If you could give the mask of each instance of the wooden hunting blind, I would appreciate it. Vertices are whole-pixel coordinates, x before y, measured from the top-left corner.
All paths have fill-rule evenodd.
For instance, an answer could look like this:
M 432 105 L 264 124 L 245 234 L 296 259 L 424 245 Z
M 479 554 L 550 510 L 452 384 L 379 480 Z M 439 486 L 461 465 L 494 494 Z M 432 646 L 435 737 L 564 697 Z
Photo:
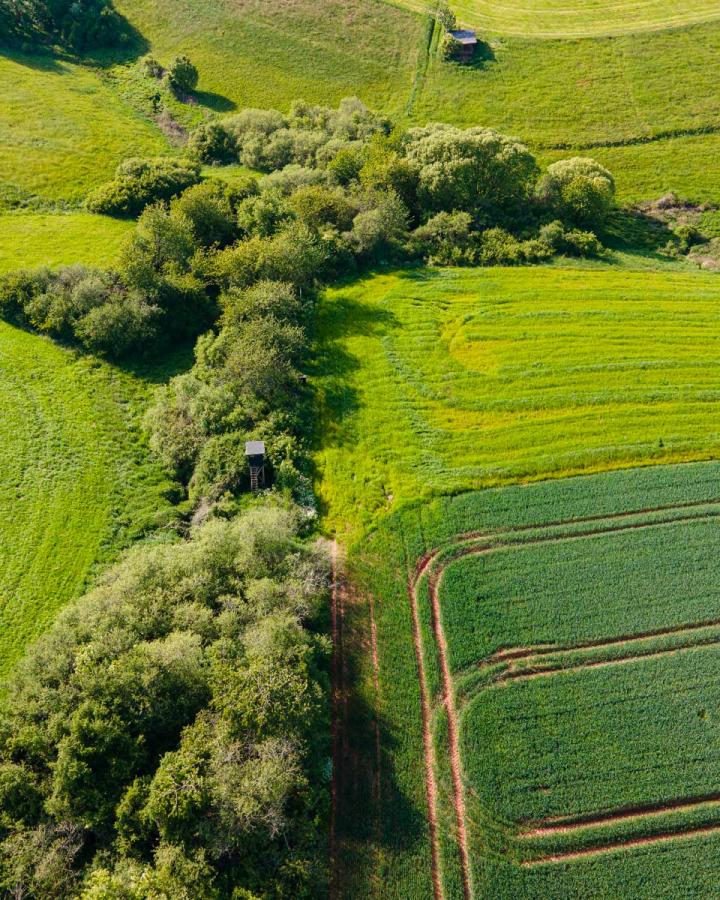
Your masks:
M 248 459 L 250 471 L 250 487 L 253 492 L 265 487 L 265 445 L 263 441 L 249 441 L 245 443 L 245 454 Z
M 464 61 L 468 61 L 472 59 L 476 50 L 478 42 L 476 32 L 470 29 L 458 29 L 449 32 L 452 37 L 458 46 L 457 53 L 457 58 Z

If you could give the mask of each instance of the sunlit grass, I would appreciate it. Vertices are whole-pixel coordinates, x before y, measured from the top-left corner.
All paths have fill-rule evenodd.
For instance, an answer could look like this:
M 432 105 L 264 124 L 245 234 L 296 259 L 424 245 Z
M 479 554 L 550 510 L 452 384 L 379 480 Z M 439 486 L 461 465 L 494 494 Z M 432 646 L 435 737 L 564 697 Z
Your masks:
M 315 381 L 323 410 L 318 439 L 318 487 L 330 524 L 362 524 L 404 500 L 510 482 L 649 463 L 707 458 L 720 452 L 720 282 L 712 275 L 611 270 L 548 268 L 425 271 L 382 275 L 328 291 L 321 304 Z
M 6 674 L 29 642 L 46 628 L 59 608 L 80 592 L 97 564 L 112 557 L 117 550 L 168 519 L 173 513 L 167 494 L 173 487 L 157 463 L 151 460 L 138 426 L 150 392 L 150 383 L 94 360 L 80 358 L 45 339 L 2 324 L 0 328 L 0 581 L 0 677 Z
M 44 56 L 5 55 L 0 55 L 0 199 L 10 196 L 22 200 L 35 197 L 45 201 L 63 201 L 80 202 L 90 188 L 110 178 L 119 160 L 131 156 L 156 155 L 167 151 L 167 141 L 153 124 L 141 118 L 111 90 L 96 70 Z
M 63 214 L 23 212 L 0 215 L 0 272 L 21 268 L 31 268 L 43 265 L 54 267 L 76 263 L 101 267 L 112 266 L 118 258 L 122 244 L 133 227 L 133 222 L 79 212 Z

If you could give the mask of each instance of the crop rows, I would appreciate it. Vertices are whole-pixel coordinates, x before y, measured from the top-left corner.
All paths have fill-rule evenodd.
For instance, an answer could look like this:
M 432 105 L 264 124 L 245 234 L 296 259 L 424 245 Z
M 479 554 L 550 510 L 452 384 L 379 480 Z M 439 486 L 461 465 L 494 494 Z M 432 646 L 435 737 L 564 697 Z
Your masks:
M 701 856 L 689 867 L 691 856 L 720 845 L 720 758 L 713 714 L 719 701 L 720 604 L 716 590 L 718 466 L 710 464 L 644 470 L 461 495 L 410 508 L 392 518 L 351 554 L 354 577 L 374 592 L 384 793 L 376 811 L 384 823 L 376 843 L 377 859 L 401 874 L 390 896 L 431 897 L 433 857 L 443 896 L 568 897 L 582 885 L 594 884 L 597 896 L 663 896 L 665 878 L 677 876 L 688 891 L 710 883 Z M 430 798 L 436 831 L 427 831 L 428 793 L 417 762 L 424 752 L 420 689 L 429 699 L 435 796 Z M 405 879 L 402 865 L 423 855 L 428 868 Z M 457 820 L 459 791 L 466 829 L 466 859 Z M 425 813 L 425 830 L 408 813 L 408 804 Z M 415 586 L 410 599 L 398 587 L 407 576 Z M 595 560 L 584 583 L 572 573 Z M 413 650 L 413 618 L 421 647 Z M 456 729 L 448 728 L 448 711 L 456 717 Z M 373 879 L 382 881 L 384 868 L 374 868 Z M 681 583 L 670 577 L 680 567 Z

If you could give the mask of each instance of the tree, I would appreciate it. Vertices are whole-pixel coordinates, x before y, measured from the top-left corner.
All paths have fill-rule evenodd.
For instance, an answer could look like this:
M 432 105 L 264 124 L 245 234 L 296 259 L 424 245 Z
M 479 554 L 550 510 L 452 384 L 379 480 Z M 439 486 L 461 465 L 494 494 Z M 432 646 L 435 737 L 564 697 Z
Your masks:
M 456 27 L 456 18 L 454 14 L 447 3 L 442 1 L 438 3 L 435 13 L 435 18 L 445 30 L 447 32 L 454 30 Z
M 409 130 L 405 137 L 405 154 L 418 173 L 418 192 L 421 206 L 428 211 L 467 211 L 480 222 L 491 223 L 517 214 L 521 206 L 528 199 L 539 169 L 529 149 L 516 140 L 502 135 L 494 130 L 476 127 L 464 130 L 446 124 L 431 124 L 424 127 Z
M 191 93 L 196 87 L 199 79 L 199 74 L 197 69 L 187 56 L 179 55 L 173 60 L 167 70 L 165 76 L 166 82 L 171 91 L 178 95 L 183 95 Z
M 577 225 L 594 228 L 600 228 L 606 220 L 614 202 L 615 186 L 614 178 L 606 168 L 591 158 L 575 157 L 551 164 L 537 189 L 542 200 L 559 216 Z

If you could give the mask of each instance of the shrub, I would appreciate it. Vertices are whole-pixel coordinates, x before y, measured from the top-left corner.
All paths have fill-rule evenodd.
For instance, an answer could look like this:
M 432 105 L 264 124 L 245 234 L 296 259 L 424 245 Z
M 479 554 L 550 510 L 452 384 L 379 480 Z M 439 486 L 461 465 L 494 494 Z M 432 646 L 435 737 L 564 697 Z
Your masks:
M 347 237 L 350 246 L 359 259 L 381 261 L 388 258 L 396 258 L 402 254 L 407 235 L 408 219 L 407 209 L 397 195 L 389 194 L 379 198 L 377 204 L 358 214 L 354 219 L 352 228 Z
M 153 56 L 147 56 L 140 60 L 141 69 L 146 76 L 157 79 L 161 79 L 165 74 L 165 69 Z
M 78 320 L 75 329 L 75 335 L 83 347 L 91 352 L 115 358 L 120 358 L 135 354 L 141 355 L 149 350 L 157 339 L 161 309 L 149 303 L 142 297 L 134 294 L 120 294 L 117 298 L 92 309 Z
M 193 64 L 187 56 L 182 55 L 174 58 L 165 73 L 165 80 L 170 90 L 177 95 L 185 95 L 191 93 L 197 86 L 199 76 L 197 68 Z
M 349 229 L 358 210 L 356 205 L 352 203 L 343 192 L 325 187 L 321 185 L 311 185 L 300 188 L 293 193 L 289 199 L 288 205 L 298 221 L 315 230 L 320 230 L 332 227 L 342 231 Z
M 605 251 L 602 245 L 594 233 L 575 229 L 566 229 L 561 222 L 556 220 L 542 227 L 539 233 L 539 240 L 553 252 L 574 256 L 582 256 L 592 257 L 600 255 Z
M 191 186 L 172 202 L 171 210 L 190 222 L 195 242 L 204 247 L 225 246 L 234 239 L 236 231 L 236 215 L 231 203 L 226 186 L 221 182 L 210 181 Z
M 295 190 L 312 185 L 322 185 L 328 182 L 328 175 L 324 172 L 315 168 L 310 168 L 294 164 L 290 164 L 261 178 L 258 184 L 260 191 L 273 190 L 285 195 L 292 194 Z
M 138 159 L 133 158 L 125 161 L 118 166 L 114 180 L 100 186 L 87 197 L 86 206 L 92 212 L 118 216 L 136 216 L 151 203 L 168 200 L 200 181 L 200 168 L 198 163 L 170 158 Z
M 346 186 L 359 179 L 359 174 L 365 162 L 364 145 L 358 141 L 350 143 L 341 143 L 337 147 L 330 143 L 325 148 L 332 153 L 327 163 L 327 170 L 339 185 Z
M 464 212 L 447 213 L 441 212 L 430 218 L 428 222 L 416 229 L 412 234 L 409 241 L 410 252 L 421 257 L 431 265 L 459 265 L 472 264 L 476 261 L 477 235 L 473 232 L 471 215 Z
M 615 183 L 610 172 L 591 158 L 575 157 L 559 161 L 549 166 L 538 187 L 538 192 L 542 200 L 550 206 L 560 217 L 578 225 L 594 228 L 602 227 L 614 203 Z
M 199 125 L 190 134 L 187 145 L 187 151 L 190 156 L 202 162 L 226 164 L 237 159 L 237 146 L 236 142 L 223 125 L 217 122 L 206 122 Z
M 463 130 L 445 124 L 432 124 L 421 128 L 409 129 L 404 139 L 406 156 L 418 173 L 418 194 L 422 207 L 427 211 L 466 211 L 480 221 L 497 222 L 516 214 L 527 201 L 538 171 L 534 157 L 524 145 L 490 129 L 474 128 Z
M 447 61 L 455 60 L 458 58 L 462 45 L 451 33 L 447 32 L 442 36 L 441 43 L 441 54 L 443 59 Z
M 456 27 L 456 18 L 454 14 L 447 3 L 443 1 L 438 4 L 435 11 L 435 18 L 446 31 L 453 31 Z

